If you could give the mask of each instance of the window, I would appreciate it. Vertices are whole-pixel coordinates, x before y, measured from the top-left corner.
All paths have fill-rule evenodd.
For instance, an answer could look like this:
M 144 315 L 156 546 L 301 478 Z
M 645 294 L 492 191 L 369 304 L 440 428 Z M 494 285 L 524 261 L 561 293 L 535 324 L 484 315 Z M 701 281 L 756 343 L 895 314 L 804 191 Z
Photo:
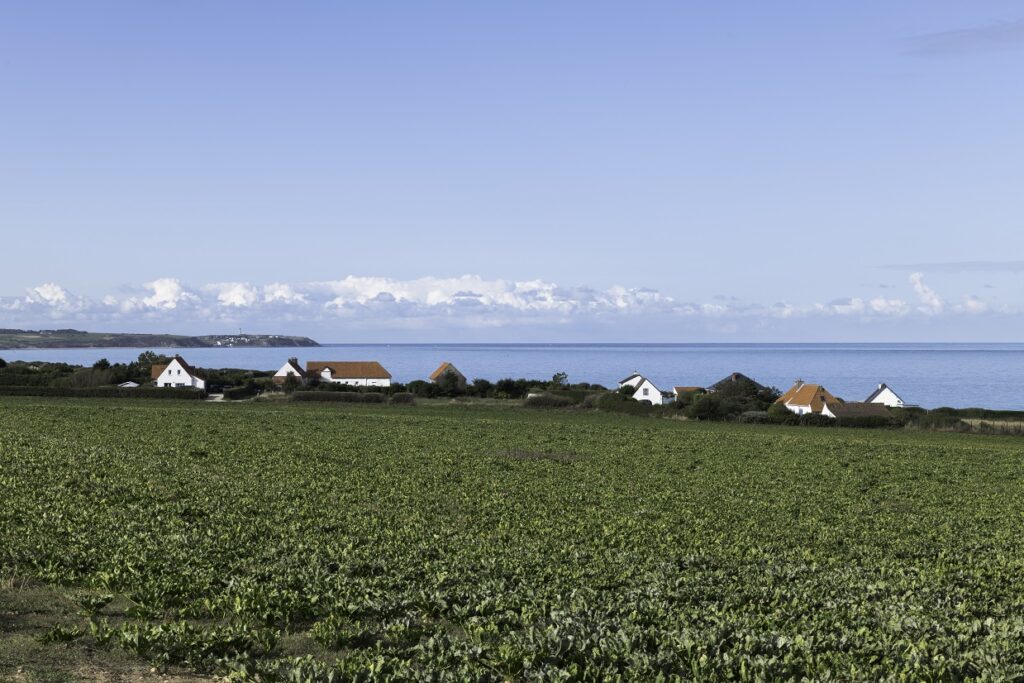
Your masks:
M 649 388 L 646 387 L 642 389 L 643 396 L 648 396 L 649 394 Z

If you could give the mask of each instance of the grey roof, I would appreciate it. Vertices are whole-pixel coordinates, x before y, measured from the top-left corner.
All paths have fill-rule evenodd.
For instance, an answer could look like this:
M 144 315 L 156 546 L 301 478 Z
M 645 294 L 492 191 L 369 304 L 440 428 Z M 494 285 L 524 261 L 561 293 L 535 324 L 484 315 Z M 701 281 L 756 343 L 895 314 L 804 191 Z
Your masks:
M 713 392 L 721 389 L 731 384 L 744 380 L 751 382 L 759 391 L 765 388 L 764 386 L 747 376 L 738 372 L 734 372 L 727 377 L 709 386 L 708 390 Z
M 828 409 L 838 418 L 847 417 L 891 417 L 891 414 L 886 406 L 877 403 L 861 402 L 838 402 L 827 402 Z

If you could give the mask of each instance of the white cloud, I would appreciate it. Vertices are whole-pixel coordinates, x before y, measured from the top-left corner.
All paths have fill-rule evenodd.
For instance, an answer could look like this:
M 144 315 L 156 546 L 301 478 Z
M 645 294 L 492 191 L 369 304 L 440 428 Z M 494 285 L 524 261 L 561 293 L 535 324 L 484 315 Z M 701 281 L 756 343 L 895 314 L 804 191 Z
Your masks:
M 208 328 L 219 322 L 262 326 L 278 320 L 272 327 L 307 325 L 335 328 L 339 321 L 383 329 L 481 329 L 520 326 L 539 330 L 604 325 L 632 326 L 634 321 L 643 323 L 639 329 L 749 329 L 784 321 L 848 318 L 853 325 L 865 321 L 948 315 L 1010 314 L 1010 308 L 993 306 L 972 295 L 952 306 L 926 284 L 920 272 L 910 275 L 908 299 L 883 297 L 841 297 L 822 303 L 780 302 L 767 306 L 719 296 L 709 302 L 681 301 L 651 288 L 566 286 L 543 280 L 501 280 L 472 275 L 408 279 L 349 276 L 338 280 L 260 285 L 244 282 L 219 282 L 190 287 L 175 278 L 160 278 L 135 288 L 135 294 L 110 293 L 96 300 L 77 296 L 52 281 L 31 288 L 21 297 L 0 298 L 5 324 L 17 319 L 26 327 L 37 321 L 42 326 L 60 320 L 108 323 L 128 330 L 136 320 L 169 329 L 186 324 Z M 187 319 L 172 314 L 187 310 Z
M 141 299 L 141 306 L 152 308 L 172 310 L 177 308 L 197 303 L 201 300 L 198 295 L 187 290 L 176 278 L 161 278 L 143 285 L 151 291 L 150 295 Z M 139 302 L 134 299 L 129 299 L 125 302 L 130 304 L 129 308 L 136 308 Z
M 945 302 L 938 296 L 934 290 L 927 286 L 924 282 L 922 273 L 915 272 L 909 276 L 909 280 L 920 301 L 919 311 L 926 314 L 931 315 L 941 313 L 945 307 Z
M 263 302 L 268 303 L 299 304 L 309 303 L 305 295 L 296 291 L 291 285 L 283 283 L 273 283 L 263 287 Z
M 207 285 L 202 289 L 215 293 L 217 298 L 217 302 L 222 306 L 233 307 L 251 307 L 259 301 L 259 294 L 256 288 L 247 283 L 230 282 L 232 283 L 216 283 Z
M 28 289 L 27 303 L 39 303 L 60 310 L 73 310 L 81 307 L 84 303 L 82 300 L 72 296 L 62 287 L 54 283 L 44 283 L 44 284 Z

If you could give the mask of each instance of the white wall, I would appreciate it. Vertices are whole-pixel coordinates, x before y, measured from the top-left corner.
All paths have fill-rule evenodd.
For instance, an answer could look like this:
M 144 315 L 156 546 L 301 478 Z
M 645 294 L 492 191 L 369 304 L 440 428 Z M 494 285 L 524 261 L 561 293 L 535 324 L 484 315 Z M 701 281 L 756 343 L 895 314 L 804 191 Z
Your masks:
M 156 387 L 191 387 L 205 390 L 205 380 L 191 375 L 181 364 L 176 357 L 168 365 L 156 380 Z
M 651 402 L 654 405 L 663 405 L 666 401 L 661 392 L 650 380 L 644 378 L 640 380 L 632 397 L 634 400 Z
M 880 403 L 885 405 L 888 407 L 900 407 L 904 406 L 904 402 L 887 386 L 882 392 L 871 401 L 873 403 Z
M 296 376 L 301 379 L 301 375 L 295 371 L 294 367 L 290 363 L 286 362 L 274 375 L 274 377 L 286 377 L 290 375 Z
M 324 369 L 321 373 L 321 380 L 350 386 L 379 387 L 389 387 L 391 384 L 391 379 L 363 378 L 334 378 L 328 369 Z
M 807 414 L 812 412 L 811 407 L 807 405 L 793 405 L 788 403 L 782 404 L 791 411 L 799 415 Z

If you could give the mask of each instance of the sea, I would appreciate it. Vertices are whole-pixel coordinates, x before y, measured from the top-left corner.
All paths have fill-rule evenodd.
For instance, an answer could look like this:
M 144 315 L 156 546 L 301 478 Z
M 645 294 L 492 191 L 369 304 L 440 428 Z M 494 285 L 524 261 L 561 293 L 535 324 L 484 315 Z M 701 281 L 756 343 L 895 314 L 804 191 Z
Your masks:
M 500 379 L 506 377 L 548 379 L 559 371 L 567 374 L 570 382 L 590 382 L 612 387 L 633 372 L 640 372 L 665 391 L 675 386 L 707 386 L 736 371 L 785 391 L 797 378 L 824 385 L 830 392 L 847 400 L 863 400 L 881 383 L 886 383 L 908 403 L 932 409 L 939 406 L 1024 410 L 1024 344 L 925 343 L 921 344 L 850 343 L 796 344 L 475 344 L 325 344 L 317 348 L 230 348 L 148 349 L 168 355 L 180 353 L 192 366 L 276 370 L 290 357 L 306 360 L 378 360 L 401 382 L 427 378 L 444 360 L 454 363 L 468 378 Z M 92 348 L 31 350 L 0 349 L 0 357 L 9 360 L 35 360 L 90 365 L 103 357 L 112 362 L 130 362 L 147 348 Z

